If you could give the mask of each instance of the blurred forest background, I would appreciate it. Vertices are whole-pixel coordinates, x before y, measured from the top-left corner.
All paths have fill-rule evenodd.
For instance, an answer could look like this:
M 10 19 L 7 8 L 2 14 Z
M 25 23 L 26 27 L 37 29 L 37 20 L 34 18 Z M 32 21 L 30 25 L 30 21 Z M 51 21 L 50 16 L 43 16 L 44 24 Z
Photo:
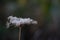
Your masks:
M 13 16 L 22 17 L 24 18 L 29 17 L 38 21 L 38 24 L 36 25 L 32 25 L 26 26 L 25 24 L 26 27 L 22 29 L 22 40 L 30 40 L 34 39 L 34 37 L 35 35 L 34 35 L 36 31 L 37 33 L 38 34 L 40 33 L 38 32 L 42 32 L 41 31 L 37 32 L 37 31 L 40 30 L 45 30 L 43 31 L 44 33 L 43 34 L 47 33 L 52 32 L 51 34 L 52 34 L 56 33 L 60 35 L 60 0 L 0 0 L 0 40 L 18 40 L 18 28 L 11 28 L 7 29 L 5 23 L 6 25 L 7 17 L 11 15 Z M 45 34 L 44 36 L 46 37 Z M 37 40 L 36 38 L 35 40 Z M 27 32 L 27 30 L 28 30 L 28 31 Z M 36 36 L 36 37 L 37 37 L 38 36 Z

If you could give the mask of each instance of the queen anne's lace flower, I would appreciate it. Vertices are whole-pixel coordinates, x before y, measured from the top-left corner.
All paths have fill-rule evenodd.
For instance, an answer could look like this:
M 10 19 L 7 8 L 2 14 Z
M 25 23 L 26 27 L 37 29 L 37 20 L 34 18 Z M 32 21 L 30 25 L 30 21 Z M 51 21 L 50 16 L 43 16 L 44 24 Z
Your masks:
M 37 21 L 32 20 L 34 19 L 26 18 L 19 18 L 11 16 L 8 17 L 9 22 L 7 22 L 6 26 L 7 24 L 7 28 L 9 28 L 10 24 L 15 25 L 17 27 L 21 25 L 22 24 L 23 25 L 24 24 L 28 24 L 26 25 L 31 24 L 37 24 Z

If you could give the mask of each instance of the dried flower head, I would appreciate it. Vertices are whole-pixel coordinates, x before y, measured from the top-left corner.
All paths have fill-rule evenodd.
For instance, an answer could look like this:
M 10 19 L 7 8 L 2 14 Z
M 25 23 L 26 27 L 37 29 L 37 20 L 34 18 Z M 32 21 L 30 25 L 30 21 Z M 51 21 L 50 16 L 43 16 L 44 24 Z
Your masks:
M 37 24 L 37 21 L 34 20 L 29 18 L 19 18 L 11 16 L 8 17 L 9 23 L 8 20 L 6 24 L 8 29 L 10 25 L 11 24 L 17 27 L 21 25 L 28 24 L 26 25 L 31 24 Z

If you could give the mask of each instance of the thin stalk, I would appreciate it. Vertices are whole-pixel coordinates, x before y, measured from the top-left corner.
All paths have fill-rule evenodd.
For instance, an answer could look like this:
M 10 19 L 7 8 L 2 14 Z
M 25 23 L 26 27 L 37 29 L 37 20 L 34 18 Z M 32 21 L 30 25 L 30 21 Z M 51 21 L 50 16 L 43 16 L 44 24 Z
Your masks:
M 21 27 L 19 27 L 19 40 L 21 40 Z

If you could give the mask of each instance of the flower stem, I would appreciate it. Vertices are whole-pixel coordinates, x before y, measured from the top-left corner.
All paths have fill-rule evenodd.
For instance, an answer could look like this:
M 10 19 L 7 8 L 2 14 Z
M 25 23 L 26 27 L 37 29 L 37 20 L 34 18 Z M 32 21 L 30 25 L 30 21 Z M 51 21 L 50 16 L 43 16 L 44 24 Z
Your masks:
M 21 27 L 19 27 L 19 40 L 21 40 Z

